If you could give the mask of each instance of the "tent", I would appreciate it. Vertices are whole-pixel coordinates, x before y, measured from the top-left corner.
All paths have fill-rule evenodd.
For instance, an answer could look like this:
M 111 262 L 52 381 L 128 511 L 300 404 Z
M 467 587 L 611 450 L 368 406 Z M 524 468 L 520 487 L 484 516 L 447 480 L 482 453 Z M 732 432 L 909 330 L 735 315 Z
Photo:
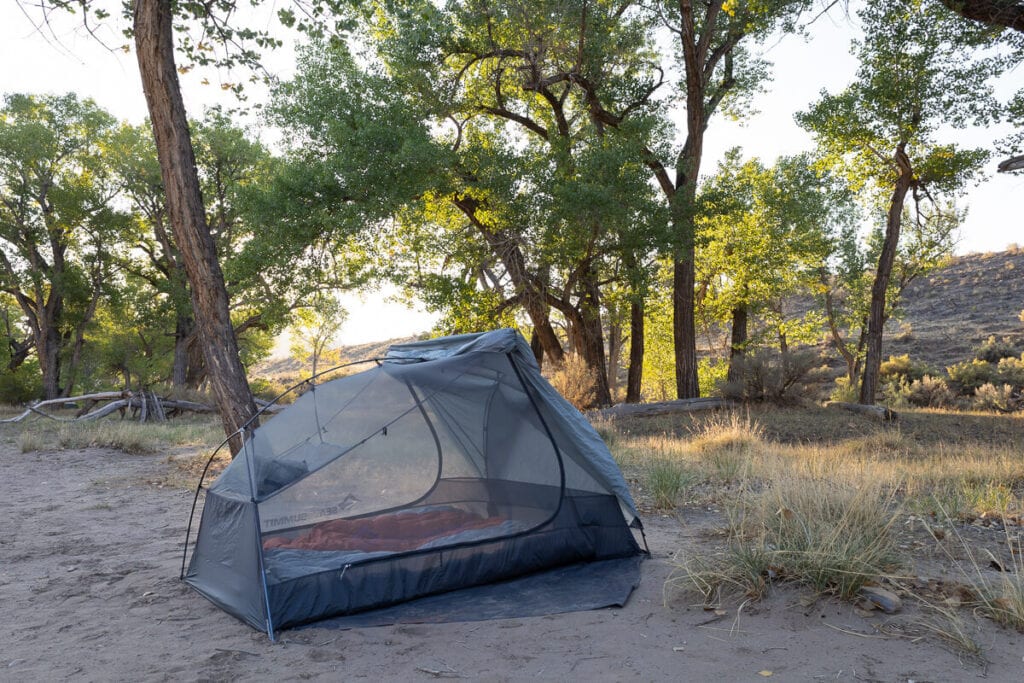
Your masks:
M 234 616 L 272 636 L 275 630 L 575 563 L 633 556 L 642 553 L 632 530 L 642 528 L 622 474 L 592 426 L 543 379 L 529 346 L 517 331 L 506 329 L 392 346 L 373 369 L 317 384 L 247 437 L 242 450 L 206 491 L 198 534 L 184 579 L 197 591 Z

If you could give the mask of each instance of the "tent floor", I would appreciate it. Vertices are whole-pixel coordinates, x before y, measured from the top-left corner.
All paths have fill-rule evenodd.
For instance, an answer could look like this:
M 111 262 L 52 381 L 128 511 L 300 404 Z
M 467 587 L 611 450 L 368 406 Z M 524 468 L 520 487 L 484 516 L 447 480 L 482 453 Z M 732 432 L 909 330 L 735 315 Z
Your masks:
M 462 622 L 518 618 L 624 606 L 633 590 L 639 585 L 642 554 L 629 557 L 575 564 L 504 581 L 426 597 L 385 608 L 314 622 L 307 627 L 345 629 L 404 624 Z

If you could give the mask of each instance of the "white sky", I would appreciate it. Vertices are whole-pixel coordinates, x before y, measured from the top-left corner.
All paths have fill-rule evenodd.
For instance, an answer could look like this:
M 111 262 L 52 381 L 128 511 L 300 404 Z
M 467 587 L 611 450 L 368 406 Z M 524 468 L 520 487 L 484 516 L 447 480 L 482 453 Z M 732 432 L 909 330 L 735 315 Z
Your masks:
M 807 106 L 823 88 L 834 92 L 842 88 L 853 76 L 857 65 L 848 49 L 853 30 L 848 24 L 824 18 L 815 23 L 812 41 L 790 36 L 771 47 L 766 55 L 774 64 L 774 83 L 754 104 L 760 112 L 740 124 L 717 117 L 706 133 L 704 170 L 711 173 L 725 149 L 741 145 L 746 156 L 759 156 L 768 164 L 778 156 L 812 148 L 810 136 L 795 125 L 793 114 Z M 0 63 L 6 65 L 0 77 L 0 92 L 60 93 L 72 91 L 91 98 L 117 117 L 138 123 L 146 117 L 146 108 L 133 54 L 108 51 L 82 32 L 74 21 L 59 21 L 57 39 L 47 40 L 34 29 L 14 1 L 5 0 L 0 11 Z M 1024 176 L 995 174 L 997 160 L 991 161 L 981 184 L 970 191 L 966 201 L 969 211 L 957 248 L 958 253 L 998 251 L 1013 242 L 1024 243 Z M 429 316 L 386 301 L 384 294 L 368 293 L 362 301 L 357 295 L 345 298 L 351 316 L 339 338 L 340 343 L 357 343 L 406 335 L 427 329 L 432 322 Z M 234 101 L 219 89 L 216 74 L 191 73 L 181 78 L 186 107 L 191 115 L 200 115 L 204 106 L 221 102 L 230 107 Z M 988 146 L 1009 131 L 1005 128 L 951 132 L 952 139 L 963 145 Z M 1001 79 L 1000 94 L 1007 94 L 1024 87 L 1024 69 L 1020 68 Z M 284 49 L 270 66 L 285 74 L 293 68 L 290 49 Z M 99 35 L 113 47 L 119 47 L 128 41 L 109 29 Z M 214 83 L 208 86 L 199 84 L 204 76 Z M 251 89 L 253 100 L 258 100 L 262 93 Z

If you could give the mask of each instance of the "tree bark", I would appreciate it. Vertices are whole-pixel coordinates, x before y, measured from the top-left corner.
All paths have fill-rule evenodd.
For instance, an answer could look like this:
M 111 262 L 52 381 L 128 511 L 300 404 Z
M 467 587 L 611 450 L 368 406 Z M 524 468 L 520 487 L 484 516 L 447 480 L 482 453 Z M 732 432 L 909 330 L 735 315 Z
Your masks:
M 1024 4 L 1018 0 L 940 0 L 946 7 L 966 18 L 974 20 L 990 25 L 1006 27 L 1024 33 Z
M 908 157 L 905 152 L 905 144 L 901 143 L 897 146 L 895 160 L 900 172 L 895 185 L 888 212 L 886 231 L 873 285 L 866 337 L 866 352 L 863 377 L 860 390 L 860 405 L 874 405 L 880 371 L 882 348 L 882 335 L 886 316 L 886 298 L 900 235 L 902 213 L 906 196 L 914 181 L 913 171 Z
M 544 350 L 540 341 L 540 337 L 535 327 L 531 334 L 530 343 L 531 350 L 537 363 L 539 369 L 543 369 Z
M 603 328 L 600 310 L 600 294 L 595 275 L 592 268 L 582 280 L 582 294 L 578 306 L 580 314 L 580 323 L 577 330 L 580 336 L 581 353 L 594 378 L 595 406 L 611 406 L 611 398 L 604 344 Z
M 629 365 L 627 379 L 626 403 L 640 403 L 642 394 L 642 379 L 644 356 L 644 336 L 645 332 L 644 305 L 642 298 L 635 297 L 631 303 L 630 332 L 630 342 Z
M 729 358 L 729 365 L 727 373 L 727 381 L 732 382 L 740 380 L 740 365 L 745 355 L 745 350 L 748 337 L 748 310 L 746 304 L 737 304 L 732 311 L 732 319 Z
M 608 351 L 607 358 L 609 391 L 612 402 L 616 401 L 618 390 L 618 378 L 622 352 L 623 340 L 623 334 L 622 323 L 617 312 L 613 314 L 609 311 L 608 330 Z
M 673 337 L 675 361 L 676 393 L 678 399 L 699 398 L 699 386 L 697 370 L 694 284 L 695 280 L 694 253 L 692 246 L 673 265 Z
M 214 242 L 206 222 L 193 149 L 174 59 L 172 0 L 136 0 L 134 11 L 135 40 L 138 64 L 152 126 L 167 198 L 167 206 L 173 233 L 188 277 L 197 328 L 213 392 L 232 453 L 237 455 L 243 440 L 238 430 L 257 413 L 239 356 L 237 343 L 230 319 L 228 297 Z
M 179 311 L 176 316 L 174 338 L 174 354 L 171 381 L 172 386 L 183 387 L 187 385 L 189 376 L 189 369 L 191 357 L 190 349 L 192 345 L 194 328 L 194 321 L 189 314 Z
M 26 361 L 31 351 L 35 347 L 35 342 L 31 337 L 21 342 L 12 338 L 9 339 L 10 357 L 7 367 L 8 371 L 15 371 Z

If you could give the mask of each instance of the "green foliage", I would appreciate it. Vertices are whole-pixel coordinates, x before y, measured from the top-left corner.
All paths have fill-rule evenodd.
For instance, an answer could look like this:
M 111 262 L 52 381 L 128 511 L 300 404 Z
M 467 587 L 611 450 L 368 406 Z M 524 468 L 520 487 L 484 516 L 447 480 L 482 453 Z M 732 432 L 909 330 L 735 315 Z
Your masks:
M 785 399 L 793 389 L 798 388 L 820 361 L 818 354 L 812 351 L 789 351 L 759 350 L 734 360 L 737 380 L 723 383 L 720 388 L 723 395 L 729 398 L 747 401 L 765 400 L 778 401 Z
M 661 401 L 669 400 L 675 397 L 674 352 L 673 347 L 672 329 L 671 288 L 666 284 L 652 288 L 645 306 L 645 320 L 643 380 L 642 394 L 645 400 Z M 671 267 L 666 267 L 662 279 L 670 282 L 671 274 Z M 713 382 L 713 372 L 707 375 Z M 702 385 L 702 395 L 706 395 Z M 712 383 L 708 388 L 714 388 Z
M 855 382 L 851 383 L 849 377 L 845 376 L 836 377 L 835 385 L 830 393 L 829 398 L 831 401 L 852 403 L 857 401 L 859 394 L 859 383 Z
M 42 398 L 43 395 L 41 377 L 39 370 L 38 363 L 35 359 L 30 359 L 15 370 L 11 371 L 4 366 L 0 371 L 0 403 L 18 405 Z
M 119 152 L 115 144 L 114 119 L 90 100 L 81 100 L 73 94 L 61 96 L 6 95 L 0 114 L 0 289 L 14 296 L 34 338 L 46 395 L 51 398 L 72 388 L 78 368 L 78 353 L 101 297 L 110 292 L 113 254 L 121 248 L 130 231 L 128 217 L 115 207 L 118 183 L 108 160 Z
M 822 264 L 829 261 L 838 235 L 853 226 L 857 213 L 851 192 L 833 174 L 815 167 L 811 158 L 804 156 L 781 158 L 772 169 L 764 167 L 758 160 L 742 161 L 739 149 L 729 150 L 716 175 L 704 183 L 700 195 L 701 212 L 698 218 L 700 248 L 697 259 L 697 281 L 707 283 L 702 305 L 705 320 L 721 325 L 729 323 L 733 309 L 743 306 L 749 315 L 761 322 L 760 328 L 771 343 L 784 335 L 789 343 L 810 343 L 818 339 L 821 322 L 820 312 L 811 310 L 797 317 L 785 316 L 783 302 L 794 295 L 813 290 L 820 281 Z M 756 344 L 764 339 L 752 339 L 747 343 Z
M 693 484 L 696 478 L 694 474 L 678 463 L 670 461 L 659 461 L 652 466 L 647 473 L 647 484 L 654 499 L 654 503 L 657 508 L 668 510 L 674 509 L 677 505 L 681 496 L 687 487 Z
M 333 295 L 321 294 L 316 296 L 305 306 L 296 310 L 293 314 L 293 320 L 290 330 L 291 343 L 290 350 L 293 358 L 302 364 L 309 363 L 310 370 L 307 376 L 315 376 L 319 371 L 337 363 L 337 355 L 329 348 L 348 317 L 348 312 Z
M 728 374 L 729 364 L 726 359 L 702 358 L 698 360 L 698 377 L 701 396 L 713 396 L 721 393 L 723 383 L 724 383 Z

